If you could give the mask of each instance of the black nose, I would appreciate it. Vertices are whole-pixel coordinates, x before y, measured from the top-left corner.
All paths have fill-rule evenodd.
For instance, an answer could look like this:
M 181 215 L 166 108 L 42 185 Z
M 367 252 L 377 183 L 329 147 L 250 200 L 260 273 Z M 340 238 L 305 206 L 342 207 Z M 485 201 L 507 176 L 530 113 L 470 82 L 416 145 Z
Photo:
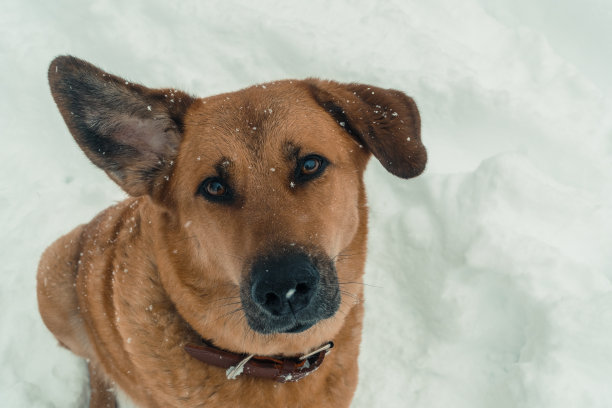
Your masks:
M 302 254 L 293 254 L 273 259 L 260 260 L 253 265 L 251 273 L 251 295 L 254 302 L 267 312 L 274 316 L 281 316 L 293 314 L 307 307 L 316 293 L 319 283 L 319 272 L 306 255 Z

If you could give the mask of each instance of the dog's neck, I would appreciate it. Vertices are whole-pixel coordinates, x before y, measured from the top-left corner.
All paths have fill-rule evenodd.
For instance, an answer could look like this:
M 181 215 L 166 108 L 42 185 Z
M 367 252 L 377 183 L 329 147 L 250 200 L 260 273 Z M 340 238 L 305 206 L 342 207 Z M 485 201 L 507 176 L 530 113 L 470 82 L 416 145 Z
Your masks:
M 185 351 L 193 357 L 207 364 L 226 369 L 226 378 L 232 380 L 243 374 L 249 376 L 271 379 L 281 383 L 298 381 L 315 371 L 322 363 L 325 357 L 330 351 L 333 346 L 333 342 L 329 342 L 317 349 L 299 357 L 272 357 L 238 354 L 217 348 L 203 341 L 199 344 L 189 343 L 184 346 Z

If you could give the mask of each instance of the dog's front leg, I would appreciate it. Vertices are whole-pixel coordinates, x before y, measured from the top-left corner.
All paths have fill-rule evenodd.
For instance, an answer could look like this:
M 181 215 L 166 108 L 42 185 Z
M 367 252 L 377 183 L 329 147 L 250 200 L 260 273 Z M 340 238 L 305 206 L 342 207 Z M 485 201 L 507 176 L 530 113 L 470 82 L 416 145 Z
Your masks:
M 90 362 L 88 364 L 90 387 L 91 392 L 90 397 L 90 401 L 89 408 L 116 408 L 116 398 L 112 388 L 109 384 L 101 370 Z

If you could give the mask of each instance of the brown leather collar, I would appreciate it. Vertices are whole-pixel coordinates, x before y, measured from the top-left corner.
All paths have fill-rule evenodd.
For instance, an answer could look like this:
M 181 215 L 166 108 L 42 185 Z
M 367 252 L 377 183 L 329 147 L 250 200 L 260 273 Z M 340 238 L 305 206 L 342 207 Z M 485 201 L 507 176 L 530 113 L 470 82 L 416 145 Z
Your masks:
M 184 347 L 185 351 L 193 357 L 207 364 L 226 369 L 226 375 L 228 379 L 233 379 L 242 374 L 257 377 L 272 379 L 281 383 L 298 381 L 316 370 L 321 364 L 326 355 L 334 345 L 332 341 L 318 349 L 301 357 L 287 357 L 281 358 L 239 354 L 219 349 L 204 342 L 200 344 L 187 343 Z

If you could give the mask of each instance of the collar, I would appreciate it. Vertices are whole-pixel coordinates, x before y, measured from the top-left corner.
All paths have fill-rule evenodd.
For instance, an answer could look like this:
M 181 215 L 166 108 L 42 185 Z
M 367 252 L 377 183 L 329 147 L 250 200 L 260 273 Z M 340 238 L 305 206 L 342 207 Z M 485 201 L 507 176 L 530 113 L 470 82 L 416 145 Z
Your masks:
M 193 357 L 207 364 L 226 369 L 226 378 L 235 379 L 242 374 L 255 377 L 273 379 L 278 382 L 295 382 L 300 380 L 316 370 L 334 345 L 331 341 L 311 352 L 300 357 L 271 357 L 232 353 L 215 347 L 203 341 L 201 344 L 188 343 L 184 347 L 185 351 Z

